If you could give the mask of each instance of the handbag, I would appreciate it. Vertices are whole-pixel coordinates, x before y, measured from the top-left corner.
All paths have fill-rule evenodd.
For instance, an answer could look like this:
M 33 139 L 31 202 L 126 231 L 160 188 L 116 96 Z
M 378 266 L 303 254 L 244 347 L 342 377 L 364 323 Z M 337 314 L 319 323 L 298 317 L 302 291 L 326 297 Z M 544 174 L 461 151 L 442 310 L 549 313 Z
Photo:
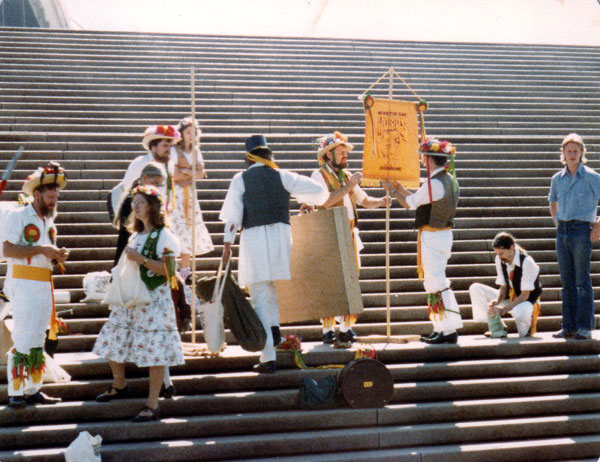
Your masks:
M 299 403 L 301 408 L 306 409 L 323 409 L 339 407 L 341 401 L 340 397 L 337 374 L 328 375 L 317 380 L 307 377 L 303 377 L 299 392 Z
M 233 277 L 230 268 L 226 271 L 225 280 L 225 284 L 222 301 L 224 309 L 224 324 L 230 331 L 240 346 L 247 351 L 254 352 L 263 350 L 266 342 L 267 335 L 261 321 L 246 296 Z M 197 294 L 200 298 L 207 299 L 214 288 L 216 277 L 203 278 L 197 282 L 196 287 Z
M 212 296 L 207 303 L 202 304 L 199 308 L 201 315 L 201 321 L 203 328 L 205 341 L 209 350 L 214 353 L 218 353 L 221 349 L 224 343 L 224 324 L 223 319 L 224 313 L 224 309 L 222 301 L 224 286 L 225 288 L 226 274 L 222 270 L 222 262 L 221 260 L 215 280 Z M 226 271 L 229 269 L 229 260 L 226 266 Z
M 131 260 L 123 253 L 120 258 L 118 264 L 111 270 L 112 278 L 102 302 L 111 305 L 121 305 L 129 308 L 150 303 L 150 294 L 145 284 L 140 277 L 139 267 L 135 262 Z

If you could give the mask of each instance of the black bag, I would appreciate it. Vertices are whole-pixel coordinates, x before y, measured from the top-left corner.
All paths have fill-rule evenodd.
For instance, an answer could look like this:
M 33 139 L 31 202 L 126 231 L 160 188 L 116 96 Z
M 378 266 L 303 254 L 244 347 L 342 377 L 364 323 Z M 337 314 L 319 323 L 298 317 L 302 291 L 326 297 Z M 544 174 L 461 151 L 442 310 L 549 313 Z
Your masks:
M 231 332 L 239 344 L 244 350 L 252 352 L 260 351 L 264 348 L 266 341 L 266 333 L 262 324 L 251 304 L 247 299 L 245 294 L 234 279 L 230 270 L 227 275 L 223 293 L 222 301 L 224 309 L 224 324 Z M 209 301 L 212 297 L 216 276 L 201 278 L 196 283 L 196 291 L 199 298 Z
M 336 407 L 340 406 L 340 399 L 337 374 L 326 376 L 318 380 L 306 377 L 303 377 L 299 392 L 299 403 L 301 408 L 306 409 L 324 409 Z

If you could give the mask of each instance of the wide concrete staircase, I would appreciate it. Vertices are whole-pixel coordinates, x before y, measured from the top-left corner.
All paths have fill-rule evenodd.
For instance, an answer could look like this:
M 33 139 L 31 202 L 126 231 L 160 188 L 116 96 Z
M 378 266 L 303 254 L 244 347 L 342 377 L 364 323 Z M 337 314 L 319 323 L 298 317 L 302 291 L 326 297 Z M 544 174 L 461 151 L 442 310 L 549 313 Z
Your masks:
M 103 436 L 102 455 L 105 461 L 225 460 L 264 461 L 595 461 L 600 455 L 600 335 L 586 341 L 562 341 L 550 337 L 560 326 L 560 283 L 554 249 L 554 228 L 546 205 L 551 175 L 560 168 L 558 149 L 563 135 L 576 130 L 587 140 L 591 167 L 599 168 L 597 122 L 600 112 L 600 52 L 599 48 L 191 36 L 0 29 L 0 169 L 22 143 L 26 151 L 1 199 L 14 200 L 25 176 L 46 160 L 58 160 L 67 168 L 70 180 L 60 199 L 59 244 L 72 249 L 66 275 L 55 276 L 55 287 L 69 290 L 72 302 L 59 307 L 74 334 L 61 338 L 56 358 L 72 377 L 71 383 L 47 385 L 46 392 L 63 398 L 63 404 L 12 410 L 0 405 L 0 461 L 58 461 L 71 441 L 83 430 Z M 265 133 L 281 166 L 307 175 L 316 166 L 314 138 L 339 128 L 357 145 L 349 167 L 360 170 L 364 121 L 358 96 L 392 65 L 430 106 L 425 116 L 428 134 L 452 140 L 458 147 L 457 168 L 461 191 L 453 255 L 448 270 L 465 322 L 458 345 L 376 345 L 378 358 L 392 371 L 395 383 L 392 404 L 382 409 L 300 410 L 297 399 L 301 378 L 328 375 L 332 370 L 297 370 L 290 354 L 280 353 L 278 374 L 268 377 L 249 372 L 258 355 L 242 351 L 228 334 L 229 346 L 219 358 L 189 358 L 184 366 L 171 369 L 178 396 L 161 402 L 162 420 L 143 425 L 128 422 L 143 404 L 147 385 L 146 372 L 132 367 L 127 373 L 139 399 L 101 404 L 93 400 L 111 381 L 107 363 L 89 353 L 108 312 L 107 306 L 83 304 L 82 277 L 90 271 L 110 270 L 116 238 L 105 208 L 106 193 L 121 179 L 130 161 L 142 152 L 141 135 L 148 124 L 171 123 L 190 113 L 190 66 L 196 71 L 196 115 L 203 130 L 202 147 L 209 178 L 198 183 L 200 204 L 217 249 L 197 262 L 202 276 L 215 270 L 222 246 L 222 228 L 217 215 L 232 175 L 243 168 L 243 139 L 250 134 Z M 511 231 L 541 266 L 543 311 L 536 337 L 519 340 L 513 332 L 506 341 L 483 338 L 484 324 L 472 322 L 468 288 L 475 280 L 493 285 L 495 278 L 491 240 L 498 230 Z M 416 278 L 416 251 L 413 215 L 394 204 L 391 213 L 392 334 L 423 334 L 430 331 L 422 285 Z M 361 235 L 366 247 L 362 255 L 361 286 L 366 309 L 355 329 L 361 335 L 385 333 L 384 243 L 385 211 L 360 210 Z M 283 327 L 283 332 L 302 335 L 305 361 L 311 366 L 348 363 L 354 353 L 320 345 L 321 328 L 315 322 Z M 595 247 L 591 273 L 597 298 L 600 286 L 599 250 Z M 395 80 L 394 97 L 414 101 L 411 92 Z M 388 82 L 372 92 L 385 98 Z M 2 382 L 0 401 L 6 402 L 6 382 Z M 370 189 L 372 196 L 384 195 L 381 189 Z

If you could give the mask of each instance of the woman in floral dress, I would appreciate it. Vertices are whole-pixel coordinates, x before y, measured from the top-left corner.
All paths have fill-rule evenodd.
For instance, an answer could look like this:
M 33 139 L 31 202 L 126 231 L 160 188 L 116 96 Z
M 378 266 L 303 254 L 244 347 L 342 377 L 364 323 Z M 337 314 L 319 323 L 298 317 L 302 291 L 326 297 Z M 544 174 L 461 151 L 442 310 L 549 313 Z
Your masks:
M 131 226 L 132 235 L 128 246 L 125 250 L 126 257 L 137 263 L 140 268 L 139 276 L 149 289 L 151 303 L 130 308 L 118 305 L 111 305 L 111 314 L 101 331 L 93 349 L 94 353 L 108 360 L 113 376 L 112 386 L 95 399 L 103 403 L 114 399 L 131 397 L 125 377 L 125 362 L 133 362 L 139 367 L 149 367 L 149 393 L 145 406 L 132 421 L 137 422 L 158 419 L 160 415 L 158 400 L 163 378 L 164 367 L 184 364 L 183 353 L 177 328 L 171 292 L 170 282 L 174 276 L 175 258 L 180 252 L 179 240 L 165 225 L 162 198 L 157 188 L 150 186 L 139 186 L 132 190 L 132 200 L 133 212 Z
M 181 274 L 184 279 L 188 276 L 190 272 L 192 249 L 192 219 L 195 219 L 195 255 L 200 255 L 210 252 L 214 249 L 211 238 L 203 219 L 199 203 L 194 193 L 194 187 L 192 179 L 192 152 L 194 136 L 196 139 L 196 179 L 206 178 L 206 173 L 204 169 L 203 158 L 199 148 L 200 129 L 189 117 L 181 120 L 177 127 L 182 135 L 182 140 L 176 145 L 171 148 L 171 159 L 177 164 L 173 178 L 175 185 L 175 207 L 170 216 L 173 231 L 180 241 L 181 245 Z

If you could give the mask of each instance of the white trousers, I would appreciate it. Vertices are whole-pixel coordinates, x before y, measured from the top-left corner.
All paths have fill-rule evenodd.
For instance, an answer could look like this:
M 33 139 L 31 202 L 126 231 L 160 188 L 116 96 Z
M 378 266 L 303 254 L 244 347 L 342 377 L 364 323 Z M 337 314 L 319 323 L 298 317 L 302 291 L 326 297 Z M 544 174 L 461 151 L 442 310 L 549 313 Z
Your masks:
M 489 303 L 493 300 L 497 298 L 498 290 L 480 283 L 474 283 L 469 287 L 469 291 L 472 307 L 473 320 L 479 322 L 488 322 L 488 315 L 487 315 Z M 518 333 L 520 337 L 527 335 L 531 326 L 533 307 L 532 303 L 528 301 L 524 301 L 513 308 L 510 312 L 515 321 Z
M 454 292 L 450 288 L 450 282 L 446 277 L 446 271 L 447 263 L 451 255 L 451 251 L 453 238 L 451 229 L 437 232 L 425 231 L 421 232 L 421 256 L 424 273 L 424 288 L 427 293 L 433 293 L 441 291 L 442 299 L 446 309 L 444 318 L 440 320 L 434 318 L 433 325 L 433 331 L 448 334 L 452 333 L 463 326 L 459 308 Z
M 42 387 L 41 383 L 34 384 L 30 379 L 26 379 L 25 383 L 20 386 L 18 390 L 14 390 L 12 372 L 13 349 L 22 354 L 29 354 L 31 348 L 43 348 L 45 340 L 45 333 L 48 328 L 52 311 L 52 295 L 50 282 L 46 282 L 16 279 L 11 279 L 9 284 L 6 284 L 6 294 L 9 298 L 13 314 L 13 329 L 12 333 L 13 347 L 9 350 L 7 366 L 8 396 L 23 396 L 23 394 L 34 394 Z
M 275 326 L 279 326 L 279 312 L 277 294 L 274 281 L 265 281 L 249 285 L 248 288 L 253 306 L 266 332 L 266 339 L 265 346 L 260 355 L 260 362 L 276 361 L 276 353 L 273 344 L 273 339 L 271 327 Z

